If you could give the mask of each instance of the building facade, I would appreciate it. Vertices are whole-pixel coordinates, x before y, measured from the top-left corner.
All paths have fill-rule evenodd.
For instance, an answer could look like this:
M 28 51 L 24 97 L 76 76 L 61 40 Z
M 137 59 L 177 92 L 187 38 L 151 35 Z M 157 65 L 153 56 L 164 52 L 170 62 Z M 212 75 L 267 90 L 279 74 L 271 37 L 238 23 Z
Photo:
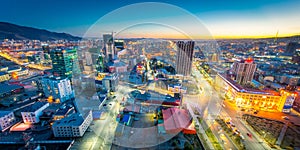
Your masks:
M 177 74 L 181 74 L 185 76 L 189 76 L 191 72 L 192 64 L 193 55 L 194 47 L 195 42 L 193 41 L 189 41 L 185 42 L 183 41 L 179 41 L 175 44 L 177 45 L 177 49 L 176 66 L 176 70 Z
M 91 123 L 93 119 L 92 116 L 92 111 L 88 111 L 83 117 L 81 114 L 73 114 L 60 120 L 55 121 L 53 125 L 52 124 L 52 129 L 55 137 L 82 137 L 85 132 Z
M 4 72 L 0 72 L 0 82 L 2 82 L 10 80 L 10 78 L 11 78 L 9 74 Z
M 234 76 L 234 80 L 238 83 L 243 85 L 248 84 L 252 82 L 253 78 L 256 68 L 257 64 L 255 64 L 252 58 L 248 58 L 248 59 L 240 61 L 241 62 L 234 62 L 232 69 L 233 74 Z
M 96 78 L 95 82 L 97 87 L 99 88 L 103 88 L 107 91 L 109 92 L 113 92 L 117 91 L 119 82 L 119 75 L 115 73 L 110 74 L 108 73 L 99 73 L 97 77 Z
M 70 79 L 71 79 L 74 71 L 79 71 L 79 67 L 78 62 L 77 52 L 76 48 L 72 48 L 74 49 L 59 49 L 51 50 L 50 55 L 52 62 L 52 69 L 53 75 L 59 77 L 63 77 L 61 78 L 67 77 Z
M 296 96 L 294 94 L 286 91 L 277 92 L 273 91 L 260 90 L 254 89 L 245 88 L 240 85 L 232 80 L 231 78 L 223 74 L 218 74 L 216 77 L 215 83 L 215 87 L 218 92 L 227 100 L 235 102 L 236 105 L 243 108 L 259 110 L 274 112 L 290 112 L 291 109 L 295 98 L 292 96 Z
M 0 111 L 0 130 L 3 131 L 4 131 L 15 124 L 16 123 L 16 119 L 13 112 L 9 111 Z
M 115 50 L 114 43 L 113 34 L 104 34 L 103 37 L 103 41 L 104 47 L 103 47 L 105 58 L 107 58 L 109 61 L 113 59 L 115 54 Z
M 62 79 L 59 77 L 53 78 L 55 77 L 44 77 L 42 80 L 42 84 L 44 93 L 46 97 L 48 97 L 53 96 L 51 97 L 55 100 L 59 100 L 60 102 L 64 102 L 64 101 L 72 99 L 75 95 L 71 85 L 70 79 L 66 78 Z
M 37 102 L 32 105 L 25 107 L 25 109 L 21 112 L 22 118 L 24 123 L 32 124 L 37 123 L 40 121 L 39 117 L 43 114 L 43 110 L 47 108 L 49 105 L 49 103 L 43 102 Z

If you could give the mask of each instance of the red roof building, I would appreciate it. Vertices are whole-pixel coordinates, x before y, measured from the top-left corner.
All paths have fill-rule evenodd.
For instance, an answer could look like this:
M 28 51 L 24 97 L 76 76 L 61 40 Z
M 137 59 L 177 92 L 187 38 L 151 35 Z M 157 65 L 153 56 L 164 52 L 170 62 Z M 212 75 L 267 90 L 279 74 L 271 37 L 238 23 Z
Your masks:
M 187 134 L 196 134 L 196 130 L 193 128 L 192 123 L 192 119 L 187 110 L 175 108 L 169 108 L 165 110 L 162 110 L 164 121 L 164 126 L 167 133 L 178 133 L 181 131 L 182 131 Z

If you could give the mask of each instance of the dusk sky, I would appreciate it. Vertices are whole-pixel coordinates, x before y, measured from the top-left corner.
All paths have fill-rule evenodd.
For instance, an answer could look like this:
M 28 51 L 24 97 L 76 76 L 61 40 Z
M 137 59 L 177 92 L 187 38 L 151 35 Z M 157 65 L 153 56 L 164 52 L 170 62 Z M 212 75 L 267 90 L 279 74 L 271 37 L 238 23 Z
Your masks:
M 174 1 L 168 0 L 155 1 L 156 2 L 162 2 L 177 6 L 188 11 L 198 17 L 214 37 L 218 38 L 227 37 L 246 37 L 269 36 L 275 36 L 278 30 L 280 36 L 300 34 L 300 1 L 294 0 L 253 0 L 246 2 L 239 0 L 226 1 L 222 0 L 209 1 L 193 0 L 186 1 L 178 0 Z M 81 0 L 64 1 L 54 0 L 28 0 L 24 1 L 16 0 L 1 1 L 0 17 L 0 21 L 14 23 L 20 25 L 40 28 L 60 32 L 66 32 L 74 35 L 83 36 L 87 29 L 99 19 L 108 13 L 119 8 L 130 4 L 142 2 L 148 2 L 135 0 L 119 1 L 89 0 L 88 2 Z M 131 19 L 133 17 L 124 15 L 120 20 L 120 24 Z M 170 14 L 167 9 L 163 10 L 159 10 L 159 14 Z M 163 16 L 166 21 L 177 16 Z M 192 25 L 187 22 L 187 25 L 191 28 L 198 28 Z M 177 21 L 183 23 L 179 15 Z M 140 9 L 135 13 L 139 14 Z M 137 16 L 133 19 L 139 19 Z M 105 22 L 107 25 L 111 22 Z

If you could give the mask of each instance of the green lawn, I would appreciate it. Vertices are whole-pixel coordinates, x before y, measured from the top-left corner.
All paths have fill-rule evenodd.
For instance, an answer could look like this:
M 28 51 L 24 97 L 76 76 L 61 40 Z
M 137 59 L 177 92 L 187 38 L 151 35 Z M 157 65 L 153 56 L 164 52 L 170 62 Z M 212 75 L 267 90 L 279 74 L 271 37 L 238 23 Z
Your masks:
M 209 139 L 213 145 L 215 149 L 220 150 L 222 150 L 222 148 L 217 139 L 212 132 L 210 128 L 209 127 L 206 131 L 205 129 L 205 132 L 207 135 Z

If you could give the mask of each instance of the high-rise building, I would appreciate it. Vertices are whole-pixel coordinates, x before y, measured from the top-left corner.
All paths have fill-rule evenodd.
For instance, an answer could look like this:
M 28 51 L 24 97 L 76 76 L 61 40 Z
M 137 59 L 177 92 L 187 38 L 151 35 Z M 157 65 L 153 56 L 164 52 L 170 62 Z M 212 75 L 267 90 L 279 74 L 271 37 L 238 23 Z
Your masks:
M 96 68 L 98 72 L 104 72 L 105 68 L 104 56 L 101 54 L 99 54 L 96 65 Z
M 61 102 L 63 102 L 72 98 L 74 98 L 74 92 L 71 86 L 70 80 L 68 78 L 62 79 L 59 78 L 61 77 L 54 78 L 48 77 L 44 77 L 42 80 L 43 91 L 44 91 L 46 97 L 48 97 L 52 96 L 52 99 L 57 100 L 58 100 Z
M 59 77 L 63 77 L 61 78 L 68 77 L 70 80 L 72 77 L 73 70 L 76 71 L 76 70 L 79 71 L 79 67 L 77 59 L 77 51 L 74 47 L 74 49 L 55 49 L 50 52 L 50 56 L 52 61 L 52 69 L 53 75 Z
M 103 36 L 103 40 L 104 48 L 103 46 L 105 58 L 109 59 L 108 60 L 108 61 L 112 61 L 112 60 L 114 57 L 115 52 L 114 49 L 115 49 L 114 47 L 114 43 L 113 34 L 104 34 Z
M 177 47 L 177 53 L 176 64 L 176 68 L 177 74 L 181 74 L 185 76 L 186 76 L 190 75 L 191 71 L 193 55 L 194 47 L 194 41 L 189 41 L 185 42 L 183 41 L 179 41 L 176 43 Z
M 86 65 L 92 65 L 93 64 L 92 57 L 91 53 L 89 52 L 85 52 Z
M 239 62 L 234 62 L 232 69 L 232 72 L 234 76 L 234 80 L 238 83 L 242 85 L 244 85 L 252 82 L 253 78 L 256 68 L 257 64 L 255 64 L 252 58 L 247 58 L 246 60 L 242 60 Z

